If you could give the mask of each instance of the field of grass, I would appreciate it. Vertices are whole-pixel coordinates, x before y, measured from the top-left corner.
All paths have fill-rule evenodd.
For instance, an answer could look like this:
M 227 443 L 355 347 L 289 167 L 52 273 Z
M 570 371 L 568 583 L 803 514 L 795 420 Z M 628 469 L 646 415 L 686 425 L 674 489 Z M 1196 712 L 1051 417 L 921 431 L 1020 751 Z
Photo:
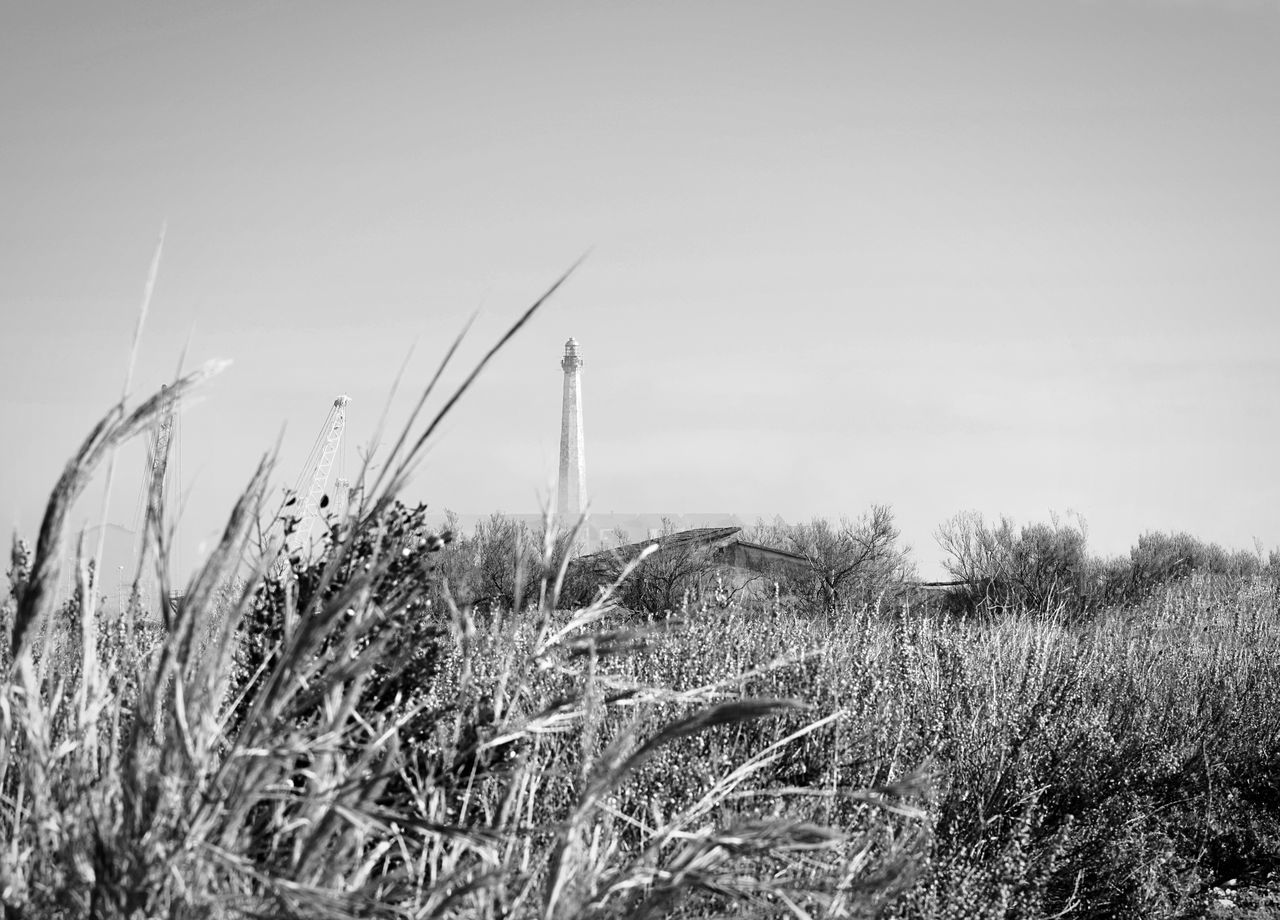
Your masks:
M 1154 587 L 1142 601 L 1068 620 L 1057 608 L 946 615 L 933 606 L 704 605 L 649 617 L 615 609 L 606 598 L 582 610 L 559 609 L 554 570 L 509 609 L 473 611 L 448 602 L 438 537 L 395 498 L 428 435 L 403 438 L 357 510 L 332 524 L 323 554 L 280 564 L 280 540 L 258 543 L 270 466 L 264 463 L 229 516 L 224 537 L 178 603 L 103 608 L 86 564 L 71 599 L 54 591 L 68 556 L 67 509 L 119 442 L 142 431 L 201 379 L 192 374 L 128 414 L 119 406 L 93 432 L 57 484 L 35 548 L 15 542 L 0 629 L 0 899 L 3 917 L 595 917 L 1176 918 L 1274 915 L 1280 859 L 1280 617 L 1272 578 L 1183 576 Z M 165 541 L 152 507 L 152 542 Z
M 574 801 L 580 769 L 608 738 L 657 736 L 664 725 L 725 694 L 803 701 L 806 707 L 672 741 L 615 789 L 590 825 L 595 858 L 586 896 L 596 898 L 613 858 L 655 845 L 655 872 L 664 852 L 698 850 L 714 877 L 692 876 L 695 890 L 724 891 L 749 878 L 784 884 L 796 910 L 813 916 L 968 917 L 1197 917 L 1224 903 L 1266 903 L 1280 864 L 1280 734 L 1280 657 L 1273 585 L 1191 579 L 1166 589 L 1137 609 L 1103 615 L 1088 627 L 1069 626 L 1042 614 L 1009 615 L 987 622 L 951 622 L 905 610 L 866 610 L 816 618 L 759 610 L 701 610 L 649 637 L 644 648 L 592 662 L 583 717 L 570 744 L 545 739 L 521 752 L 547 758 L 535 770 L 539 804 Z M 729 828 L 798 827 L 824 827 L 821 845 L 800 854 L 780 846 L 725 845 L 712 856 L 701 849 L 711 840 L 736 838 Z M 476 639 L 479 661 L 499 661 L 527 642 L 528 624 L 497 619 Z M 522 724 L 521 706 L 504 702 L 492 731 L 500 738 Z M 537 701 L 573 691 L 554 670 L 540 673 Z M 506 700 L 499 677 L 471 671 L 489 701 Z M 463 659 L 448 658 L 437 686 L 459 686 Z M 752 772 L 731 790 L 716 786 L 743 763 Z M 498 795 L 507 780 L 491 779 L 485 788 Z

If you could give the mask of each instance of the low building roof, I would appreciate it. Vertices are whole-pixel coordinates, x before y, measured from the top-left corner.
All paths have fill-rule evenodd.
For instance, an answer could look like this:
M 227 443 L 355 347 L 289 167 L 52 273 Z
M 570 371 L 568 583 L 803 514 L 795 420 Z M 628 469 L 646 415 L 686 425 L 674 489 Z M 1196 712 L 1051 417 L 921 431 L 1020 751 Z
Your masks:
M 628 544 L 579 557 L 570 563 L 571 570 L 578 574 L 585 574 L 599 581 L 612 581 L 648 547 L 656 545 L 658 554 L 686 551 L 708 550 L 713 564 L 762 572 L 776 571 L 778 566 L 807 568 L 808 560 L 802 555 L 749 542 L 740 538 L 742 527 L 708 527 L 679 531 L 652 539 Z
M 737 527 L 712 527 L 684 530 L 647 540 L 623 545 L 579 557 L 577 563 L 591 565 L 602 561 L 627 563 L 638 557 L 647 547 L 657 544 L 659 552 L 663 552 L 694 548 L 715 548 L 731 540 L 743 528 Z

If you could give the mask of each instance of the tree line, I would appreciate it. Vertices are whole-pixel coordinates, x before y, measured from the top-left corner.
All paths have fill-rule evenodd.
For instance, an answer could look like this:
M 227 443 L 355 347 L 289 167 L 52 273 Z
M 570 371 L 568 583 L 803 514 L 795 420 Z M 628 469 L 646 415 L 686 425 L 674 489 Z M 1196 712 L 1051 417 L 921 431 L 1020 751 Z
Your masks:
M 614 595 L 621 606 L 646 613 L 678 609 L 691 603 L 726 603 L 745 595 L 768 596 L 814 611 L 903 604 L 934 606 L 957 615 L 1013 610 L 1054 610 L 1072 615 L 1140 601 L 1162 584 L 1194 573 L 1238 577 L 1280 573 L 1280 552 L 1230 550 L 1187 533 L 1147 533 L 1139 537 L 1128 555 L 1106 558 L 1089 552 L 1087 523 L 1075 516 L 1019 525 L 1006 516 L 992 522 L 975 513 L 960 514 L 941 525 L 935 534 L 951 584 L 940 590 L 923 590 L 909 547 L 904 544 L 891 507 L 877 504 L 860 516 L 789 523 L 781 519 L 755 522 L 738 535 L 742 541 L 788 553 L 804 562 L 753 572 L 731 571 L 712 549 L 686 543 L 654 553 L 623 579 Z M 469 534 L 457 533 L 451 518 L 451 541 L 438 556 L 438 592 L 458 603 L 484 608 L 517 608 L 534 600 L 544 577 L 552 584 L 564 568 L 561 597 L 564 604 L 589 604 L 603 584 L 621 575 L 627 559 L 618 557 L 612 566 L 585 569 L 574 564 L 573 534 L 536 527 L 494 512 Z M 668 521 L 657 543 L 677 533 Z

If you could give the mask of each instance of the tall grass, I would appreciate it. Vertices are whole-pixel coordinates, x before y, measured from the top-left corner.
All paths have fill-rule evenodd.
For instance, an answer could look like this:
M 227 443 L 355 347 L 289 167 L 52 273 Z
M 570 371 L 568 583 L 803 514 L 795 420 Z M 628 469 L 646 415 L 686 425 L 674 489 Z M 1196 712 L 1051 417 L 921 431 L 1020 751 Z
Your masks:
M 426 603 L 439 594 L 431 553 L 445 538 L 424 532 L 396 500 L 430 435 L 495 351 L 490 351 L 419 433 L 404 432 L 358 508 L 332 526 L 321 555 L 277 562 L 282 540 L 257 545 L 272 462 L 264 458 L 229 515 L 221 540 L 173 606 L 162 600 L 155 610 L 94 608 L 93 564 L 81 562 L 77 594 L 59 606 L 54 589 L 67 556 L 67 513 L 98 466 L 202 382 L 212 369 L 183 377 L 131 411 L 117 405 L 94 428 L 53 489 L 35 551 L 15 541 L 5 615 L 0 713 L 0 900 L 6 917 L 200 917 L 666 916 L 674 911 L 811 909 L 842 916 L 905 878 L 901 846 L 792 815 L 758 816 L 738 808 L 789 750 L 836 720 L 784 695 L 743 694 L 744 681 L 763 679 L 770 666 L 679 689 L 618 676 L 618 663 L 657 641 L 664 630 L 611 624 L 608 596 L 583 610 L 558 611 L 554 587 L 563 573 L 549 572 L 536 607 L 476 622 L 468 610 Z M 786 720 L 787 729 L 706 775 L 694 795 L 638 805 L 636 788 L 698 739 L 725 739 L 748 726 Z M 890 792 L 864 791 L 864 801 L 889 803 Z
M 1083 627 L 1054 614 L 1024 612 L 983 620 L 954 620 L 922 612 L 858 610 L 830 618 L 733 610 L 704 612 L 696 629 L 627 662 L 637 679 L 678 687 L 745 670 L 803 648 L 818 652 L 749 681 L 749 692 L 806 699 L 819 712 L 840 712 L 843 717 L 798 741 L 761 781 L 770 789 L 801 787 L 816 794 L 813 818 L 846 828 L 863 819 L 859 790 L 892 783 L 917 764 L 934 780 L 922 828 L 928 840 L 915 859 L 915 880 L 886 911 L 894 917 L 1200 917 L 1213 890 L 1231 881 L 1238 891 L 1275 892 L 1280 855 L 1280 629 L 1274 584 L 1261 579 L 1192 578 L 1170 584 L 1137 609 L 1108 612 Z M 713 768 L 788 728 L 786 716 L 776 726 L 743 727 L 728 746 L 703 738 L 686 754 Z M 653 788 L 680 798 L 665 774 Z
M 549 577 L 538 604 L 481 615 L 444 603 L 432 552 L 445 538 L 422 530 L 422 514 L 397 504 L 332 524 L 326 552 L 275 577 L 249 542 L 268 474 L 264 462 L 231 515 L 223 539 L 176 609 L 146 630 L 124 616 L 85 625 L 79 595 L 56 609 L 32 587 L 57 572 L 15 544 L 5 625 L 1 895 L 12 916 L 713 916 L 734 914 L 911 917 L 1201 917 L 1227 885 L 1239 902 L 1272 888 L 1280 856 L 1280 639 L 1273 583 L 1194 577 L 1169 584 L 1136 609 L 1110 611 L 1083 625 L 1043 611 L 956 620 L 925 611 L 863 608 L 802 615 L 783 607 L 705 607 L 645 622 L 607 605 L 558 611 Z M 49 516 L 55 518 L 102 444 L 143 424 L 123 417 L 99 427 L 64 475 Z
M 190 374 L 134 408 L 112 408 L 69 462 L 51 496 L 35 548 L 14 542 L 0 648 L 0 902 L 5 917 L 680 917 L 743 916 L 942 918 L 1198 917 L 1228 889 L 1242 906 L 1274 887 L 1280 863 L 1280 639 L 1275 585 L 1264 579 L 1185 578 L 1168 583 L 1139 605 L 1081 621 L 1034 609 L 957 620 L 923 609 L 842 606 L 831 612 L 717 603 L 646 621 L 613 607 L 608 593 L 584 609 L 559 609 L 565 557 L 549 531 L 537 584 L 513 607 L 478 611 L 455 605 L 439 550 L 448 540 L 397 499 L 431 434 L 495 351 L 490 351 L 420 431 L 413 427 L 441 377 L 437 374 L 359 505 L 330 525 L 319 555 L 280 559 L 281 538 L 259 542 L 272 464 L 264 458 L 229 515 L 222 538 L 175 606 L 96 608 L 93 565 L 76 563 L 77 591 L 61 602 L 54 590 L 68 555 L 68 510 L 115 446 L 143 431 L 217 369 Z M 159 508 L 150 509 L 150 539 L 162 541 Z

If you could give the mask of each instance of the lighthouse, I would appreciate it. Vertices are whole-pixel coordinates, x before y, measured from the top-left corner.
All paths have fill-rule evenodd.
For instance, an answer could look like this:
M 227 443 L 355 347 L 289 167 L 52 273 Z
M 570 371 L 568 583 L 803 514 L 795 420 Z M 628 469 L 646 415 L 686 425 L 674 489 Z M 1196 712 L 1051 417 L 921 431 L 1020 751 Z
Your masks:
M 564 372 L 559 472 L 557 498 L 557 510 L 562 522 L 581 514 L 586 495 L 584 441 L 581 395 L 580 370 L 583 364 L 577 341 L 571 337 L 566 343 L 561 365 Z

